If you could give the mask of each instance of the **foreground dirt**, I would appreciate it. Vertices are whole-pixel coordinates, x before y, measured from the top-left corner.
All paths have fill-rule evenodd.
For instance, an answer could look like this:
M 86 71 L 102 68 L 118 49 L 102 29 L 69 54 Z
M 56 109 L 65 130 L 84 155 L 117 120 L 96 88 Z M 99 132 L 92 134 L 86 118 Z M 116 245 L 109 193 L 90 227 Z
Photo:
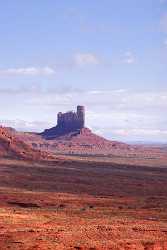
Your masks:
M 101 162 L 67 161 L 63 160 L 46 164 L 30 163 L 21 161 L 1 160 L 0 165 L 0 249 L 24 250 L 73 249 L 86 249 L 93 250 L 102 249 L 125 250 L 162 250 L 167 249 L 167 168 L 158 166 L 150 167 L 124 165 L 106 162 Z

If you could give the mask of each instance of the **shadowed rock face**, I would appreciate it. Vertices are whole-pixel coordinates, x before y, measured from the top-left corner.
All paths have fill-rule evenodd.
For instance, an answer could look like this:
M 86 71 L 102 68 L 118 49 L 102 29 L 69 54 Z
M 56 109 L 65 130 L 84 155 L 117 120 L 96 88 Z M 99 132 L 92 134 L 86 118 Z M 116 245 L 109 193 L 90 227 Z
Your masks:
M 41 134 L 43 138 L 48 139 L 53 139 L 58 137 L 75 131 L 76 132 L 84 128 L 85 122 L 85 108 L 82 106 L 77 106 L 77 112 L 70 111 L 70 112 L 63 113 L 59 112 L 57 116 L 57 126 L 53 127 L 54 128 L 47 129 L 42 133 Z
M 33 149 L 51 153 L 80 154 L 109 154 L 113 153 L 120 154 L 120 152 L 128 153 L 133 148 L 124 143 L 119 142 L 115 141 L 110 141 L 104 138 L 93 133 L 90 129 L 85 127 L 85 108 L 82 106 L 77 106 L 77 112 L 72 111 L 65 113 L 58 113 L 57 120 L 57 126 L 49 129 L 44 130 L 44 132 L 40 133 L 25 133 L 14 131 L 11 128 L 10 131 L 11 133 L 20 140 L 29 144 Z
M 85 127 L 85 106 L 77 106 L 77 111 L 75 112 L 71 111 L 64 113 L 59 112 L 57 116 L 57 125 L 49 129 L 45 129 L 42 133 L 23 133 L 15 131 L 15 135 L 23 141 L 30 144 L 34 148 L 42 151 L 46 151 L 52 153 L 64 153 L 69 154 L 67 153 L 78 154 L 109 154 L 119 150 L 128 151 L 132 149 L 129 145 L 115 141 L 110 141 L 104 138 L 93 133 L 90 129 Z

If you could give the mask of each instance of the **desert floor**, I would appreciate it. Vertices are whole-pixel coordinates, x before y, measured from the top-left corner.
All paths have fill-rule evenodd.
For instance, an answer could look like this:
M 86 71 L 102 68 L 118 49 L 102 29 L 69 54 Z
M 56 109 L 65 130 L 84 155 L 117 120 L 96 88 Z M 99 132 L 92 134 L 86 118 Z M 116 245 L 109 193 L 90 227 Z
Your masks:
M 58 160 L 54 162 L 44 163 L 35 163 L 5 159 L 0 161 L 0 250 L 4 250 L 8 249 L 15 250 L 23 249 L 27 250 L 72 249 L 87 249 L 92 250 L 99 249 L 128 250 L 132 249 L 143 250 L 162 250 L 167 249 L 167 167 L 154 164 L 154 166 L 144 166 L 119 164 L 110 162 L 94 161 L 87 161 L 83 159 Z

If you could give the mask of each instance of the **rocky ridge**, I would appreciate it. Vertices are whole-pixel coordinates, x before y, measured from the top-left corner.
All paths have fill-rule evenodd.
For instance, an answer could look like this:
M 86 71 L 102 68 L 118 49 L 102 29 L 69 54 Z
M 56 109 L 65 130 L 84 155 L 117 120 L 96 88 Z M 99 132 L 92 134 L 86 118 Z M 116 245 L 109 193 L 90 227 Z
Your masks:
M 105 155 L 115 153 L 113 154 L 118 154 L 121 152 L 131 152 L 133 149 L 133 147 L 125 143 L 120 142 L 116 141 L 111 141 L 93 133 L 90 129 L 86 128 L 82 128 L 72 132 L 68 133 L 65 134 L 52 139 L 45 139 L 41 134 L 33 133 L 25 133 L 15 132 L 20 139 L 26 142 L 31 145 L 34 149 L 42 150 L 54 153 L 71 154 L 91 154 L 89 155 L 101 154 Z
M 10 128 L 0 127 L 0 157 L 4 157 L 28 159 L 37 160 L 44 159 L 48 159 L 49 157 L 48 153 L 44 152 L 39 151 L 41 150 L 36 150 L 30 145 L 24 142 L 24 140 L 23 140 L 17 136 L 17 132 L 14 129 Z

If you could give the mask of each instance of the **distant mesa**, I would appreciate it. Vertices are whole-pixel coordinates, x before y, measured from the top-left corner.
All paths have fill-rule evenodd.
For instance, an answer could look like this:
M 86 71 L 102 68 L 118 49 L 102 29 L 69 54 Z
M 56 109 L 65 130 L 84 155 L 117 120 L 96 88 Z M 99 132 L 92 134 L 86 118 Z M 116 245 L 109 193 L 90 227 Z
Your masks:
M 33 133 L 19 132 L 14 130 L 10 128 L 0 128 L 0 156 L 13 157 L 19 158 L 34 159 L 49 159 L 55 156 L 57 153 L 64 154 L 96 155 L 119 154 L 123 152 L 127 153 L 133 149 L 131 146 L 121 142 L 113 141 L 108 140 L 94 133 L 88 128 L 85 127 L 85 106 L 77 106 L 77 112 L 71 111 L 64 113 L 59 112 L 57 116 L 57 125 L 49 129 L 45 129 L 42 133 Z
M 45 131 L 40 134 L 44 139 L 54 139 L 61 136 L 74 132 L 76 133 L 80 133 L 81 131 L 85 126 L 85 107 L 83 106 L 77 106 L 77 112 L 71 111 L 65 113 L 59 112 L 57 116 L 57 125 L 54 127 L 49 129 L 43 130 Z
M 77 112 L 71 111 L 64 113 L 59 112 L 57 116 L 57 125 L 49 129 L 44 130 L 44 132 L 38 134 L 38 139 L 37 136 L 32 134 L 27 136 L 27 138 L 34 148 L 41 149 L 39 150 L 44 150 L 56 153 L 69 153 L 76 154 L 74 153 L 85 154 L 108 154 L 114 151 L 124 150 L 128 150 L 131 148 L 127 144 L 115 141 L 111 141 L 93 133 L 90 129 L 85 127 L 85 106 L 77 106 Z

